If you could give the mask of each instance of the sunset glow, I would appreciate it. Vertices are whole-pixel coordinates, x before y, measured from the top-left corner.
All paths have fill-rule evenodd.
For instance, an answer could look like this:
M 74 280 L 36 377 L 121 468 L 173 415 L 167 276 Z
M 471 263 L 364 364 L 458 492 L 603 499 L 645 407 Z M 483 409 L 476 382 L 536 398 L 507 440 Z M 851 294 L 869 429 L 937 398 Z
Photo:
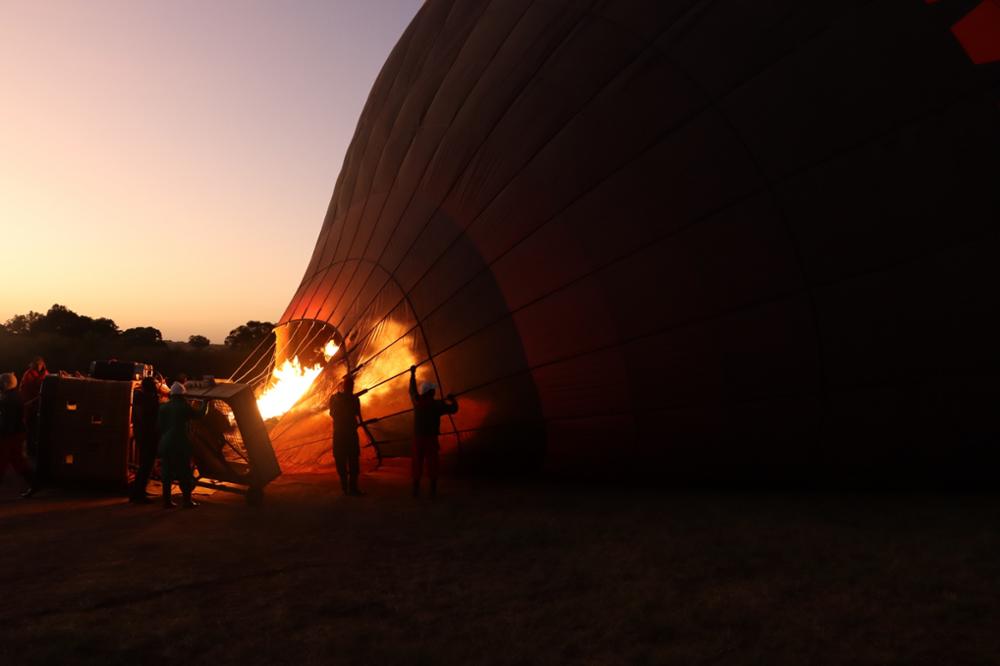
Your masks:
M 257 1 L 175 2 L 12 0 L 4 3 L 0 25 L 0 72 L 4 102 L 0 107 L 0 221 L 7 251 L 0 265 L 0 281 L 18 287 L 0 289 L 0 320 L 60 303 L 85 316 L 113 318 L 121 328 L 153 325 L 174 341 L 199 333 L 220 344 L 230 329 L 251 319 L 276 320 L 302 273 L 365 98 L 384 59 L 421 3 L 417 0 L 305 2 L 289 6 Z

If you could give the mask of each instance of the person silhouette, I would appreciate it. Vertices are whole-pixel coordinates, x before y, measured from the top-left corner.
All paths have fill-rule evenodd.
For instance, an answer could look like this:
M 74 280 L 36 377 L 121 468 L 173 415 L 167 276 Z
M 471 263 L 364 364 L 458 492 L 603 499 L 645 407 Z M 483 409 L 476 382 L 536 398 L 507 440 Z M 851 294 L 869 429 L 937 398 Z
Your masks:
M 134 391 L 132 415 L 135 442 L 139 461 L 129 500 L 132 504 L 147 504 L 151 502 L 146 493 L 147 484 L 157 455 L 158 440 L 157 421 L 160 404 L 160 392 L 154 378 L 146 377 L 141 380 L 140 390 Z
M 333 420 L 333 452 L 342 490 L 344 495 L 359 496 L 363 495 L 358 486 L 360 448 L 357 430 L 361 421 L 359 398 L 353 393 L 354 385 L 353 375 L 347 375 L 343 381 L 341 391 L 331 395 L 329 402 L 329 413 Z
M 40 394 L 44 378 L 49 375 L 44 357 L 36 356 L 32 361 L 22 377 L 19 388 L 22 403 L 24 411 L 24 418 L 26 427 L 27 447 L 28 456 L 34 458 L 37 463 L 40 456 L 38 451 L 39 429 L 38 418 L 40 410 Z
M 17 389 L 18 382 L 15 373 L 5 373 L 0 376 L 0 478 L 9 466 L 22 477 L 29 487 L 21 494 L 26 499 L 35 493 L 35 477 L 24 455 L 25 430 L 22 399 Z
M 435 400 L 436 385 L 432 382 L 422 382 L 418 393 L 416 378 L 416 366 L 410 366 L 409 388 L 414 414 L 414 432 L 411 469 L 412 477 L 412 493 L 415 498 L 419 496 L 421 478 L 425 464 L 430 485 L 429 494 L 432 499 L 436 496 L 439 461 L 439 446 L 440 420 L 441 416 L 457 413 L 459 406 L 454 396 L 450 394 L 443 400 Z
M 176 506 L 171 497 L 172 484 L 175 479 L 182 490 L 184 508 L 194 508 L 199 504 L 191 499 L 194 483 L 191 467 L 192 447 L 187 430 L 189 421 L 205 417 L 210 403 L 205 399 L 200 410 L 192 407 L 184 397 L 186 390 L 184 385 L 176 381 L 170 388 L 170 396 L 168 402 L 160 405 L 157 417 L 157 425 L 160 437 L 159 442 L 159 455 L 161 459 L 162 483 L 162 500 L 164 508 L 171 508 Z

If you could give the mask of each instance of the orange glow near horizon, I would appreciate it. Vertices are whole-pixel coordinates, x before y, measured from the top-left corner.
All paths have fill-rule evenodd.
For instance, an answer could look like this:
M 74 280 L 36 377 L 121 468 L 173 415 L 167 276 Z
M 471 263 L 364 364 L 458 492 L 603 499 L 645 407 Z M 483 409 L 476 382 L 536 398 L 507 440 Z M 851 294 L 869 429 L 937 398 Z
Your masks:
M 12 0 L 4 2 L 0 30 L 0 73 L 5 101 L 0 107 L 0 217 L 6 251 L 0 266 L 0 320 L 61 304 L 82 315 L 113 318 L 120 327 L 155 326 L 171 341 L 199 333 L 220 344 L 229 331 L 249 320 L 276 320 L 293 294 L 311 252 L 350 138 L 373 81 L 391 49 L 421 3 L 417 0 L 346 0 L 290 6 L 256 0 L 204 2 Z

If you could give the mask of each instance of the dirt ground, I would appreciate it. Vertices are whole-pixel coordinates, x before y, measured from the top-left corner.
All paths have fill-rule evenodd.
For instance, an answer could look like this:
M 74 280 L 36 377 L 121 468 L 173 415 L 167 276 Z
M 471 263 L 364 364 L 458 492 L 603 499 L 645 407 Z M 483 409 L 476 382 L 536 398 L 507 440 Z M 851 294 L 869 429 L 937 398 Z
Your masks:
M 28 502 L 17 499 L 18 483 L 10 475 L 0 488 L 0 664 L 82 663 L 349 664 L 1000 664 L 1000 497 L 980 494 L 824 494 L 671 492 L 549 484 L 445 480 L 438 500 L 411 500 L 402 468 L 390 467 L 363 477 L 366 498 L 341 498 L 331 476 L 285 477 L 269 487 L 265 506 L 254 508 L 223 492 L 202 497 L 203 506 L 191 511 L 132 506 L 107 495 L 51 490 Z

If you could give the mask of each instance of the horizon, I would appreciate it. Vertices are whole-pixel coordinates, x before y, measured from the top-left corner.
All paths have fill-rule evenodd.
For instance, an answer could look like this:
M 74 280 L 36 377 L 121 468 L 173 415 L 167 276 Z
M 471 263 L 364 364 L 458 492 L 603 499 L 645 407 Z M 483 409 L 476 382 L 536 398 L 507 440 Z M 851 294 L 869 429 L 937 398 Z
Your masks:
M 150 324 L 137 323 L 124 326 L 114 317 L 106 314 L 97 314 L 79 311 L 64 303 L 54 303 L 41 310 L 31 310 L 17 313 L 0 321 L 0 326 L 8 322 L 14 317 L 28 315 L 34 313 L 44 317 L 50 309 L 61 306 L 77 315 L 95 320 L 100 319 L 110 319 L 118 326 L 119 334 L 131 328 L 137 328 L 151 326 Z M 249 319 L 234 324 L 217 339 L 205 335 L 203 336 L 209 339 L 211 345 L 223 346 L 226 337 L 236 329 L 252 321 L 256 321 L 273 324 L 274 322 L 264 319 Z M 189 338 L 203 334 L 195 332 L 185 334 L 180 338 L 170 338 L 161 331 L 163 343 L 175 343 L 188 344 Z
M 121 329 L 151 325 L 172 341 L 200 334 L 219 344 L 231 329 L 250 320 L 277 321 L 297 285 L 312 250 L 361 109 L 382 64 L 421 4 L 420 0 L 304 2 L 289 8 L 261 2 L 220 2 L 207 7 L 189 0 L 168 4 L 106 1 L 84 5 L 67 2 L 5 4 L 5 22 L 0 27 L 0 71 L 10 95 L 0 114 L 0 143 L 7 158 L 0 163 L 0 209 L 9 247 L 20 248 L 0 263 L 0 281 L 18 287 L 0 292 L 0 322 L 31 311 L 43 313 L 55 302 L 83 315 L 112 318 Z

